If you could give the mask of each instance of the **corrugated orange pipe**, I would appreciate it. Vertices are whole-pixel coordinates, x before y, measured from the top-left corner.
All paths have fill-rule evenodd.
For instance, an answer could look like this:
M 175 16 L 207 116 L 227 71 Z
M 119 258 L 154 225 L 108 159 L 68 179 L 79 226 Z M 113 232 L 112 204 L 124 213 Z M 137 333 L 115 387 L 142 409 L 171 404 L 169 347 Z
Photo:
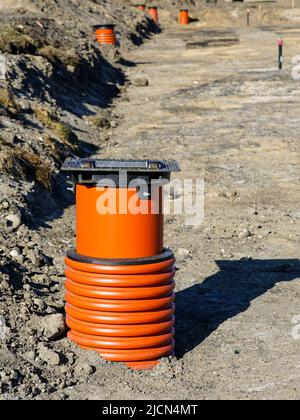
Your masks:
M 96 159 L 75 159 L 67 159 L 62 169 L 70 174 L 76 186 L 77 231 L 76 250 L 68 251 L 66 259 L 66 302 L 67 324 L 70 329 L 68 337 L 83 348 L 96 350 L 105 358 L 112 361 L 120 361 L 135 369 L 144 369 L 153 367 L 158 363 L 160 358 L 172 354 L 174 347 L 174 291 L 175 259 L 173 253 L 163 248 L 163 205 L 162 180 L 168 182 L 171 172 L 180 170 L 176 162 L 156 161 L 116 161 Z M 103 211 L 103 205 L 109 197 L 114 205 L 112 211 Z M 130 211 L 130 205 L 133 201 L 139 210 L 143 208 L 142 214 Z M 108 182 L 109 187 L 98 186 Z M 136 180 L 143 181 L 141 185 L 136 184 Z
M 189 13 L 187 9 L 181 9 L 179 13 L 179 23 L 182 25 L 188 25 L 189 23 Z
M 175 259 L 170 252 L 164 251 L 160 262 L 155 262 L 155 258 L 137 265 L 119 266 L 86 263 L 74 260 L 78 258 L 74 252 L 69 252 L 66 261 L 66 302 L 67 324 L 71 331 L 67 334 L 71 340 L 85 348 L 90 348 L 99 352 L 101 356 L 109 360 L 123 362 L 132 368 L 150 368 L 158 364 L 158 358 L 172 354 L 174 346 L 174 326 L 175 322 L 174 311 L 174 291 Z
M 151 17 L 155 23 L 158 23 L 159 22 L 158 11 L 157 7 L 152 6 L 148 8 L 148 12 Z
M 114 30 L 115 25 L 111 24 L 105 24 L 103 25 L 95 25 L 94 27 L 96 39 L 100 46 L 101 45 L 115 45 L 117 40 L 116 41 L 116 36 Z

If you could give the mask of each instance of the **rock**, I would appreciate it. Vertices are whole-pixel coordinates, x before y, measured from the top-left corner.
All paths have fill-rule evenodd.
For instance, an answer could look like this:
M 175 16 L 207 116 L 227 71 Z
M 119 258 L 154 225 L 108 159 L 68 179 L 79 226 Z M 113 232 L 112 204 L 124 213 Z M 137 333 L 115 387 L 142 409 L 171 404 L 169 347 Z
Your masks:
M 5 217 L 6 221 L 7 230 L 10 232 L 16 231 L 20 226 L 21 224 L 21 219 L 19 215 L 15 214 L 11 214 Z
M 10 256 L 15 259 L 16 258 L 19 256 L 20 256 L 20 251 L 16 248 L 14 249 L 10 252 Z
M 0 290 L 3 291 L 10 289 L 9 278 L 10 277 L 6 274 L 0 273 Z
M 36 242 L 32 241 L 29 241 L 27 245 L 28 248 L 31 249 L 35 248 L 37 246 Z
M 192 258 L 192 256 L 189 250 L 188 250 L 184 248 L 179 248 L 177 254 L 179 258 L 184 259 L 188 258 Z
M 65 319 L 63 314 L 51 314 L 51 315 L 43 317 L 41 320 L 41 328 L 43 335 L 44 336 L 46 340 L 52 340 L 57 338 L 64 334 L 66 330 L 66 326 Z
M 79 377 L 82 376 L 88 376 L 92 375 L 95 371 L 95 367 L 90 365 L 86 363 L 81 363 L 76 365 L 74 371 L 75 375 Z
M 4 210 L 8 210 L 10 207 L 10 206 L 9 202 L 5 200 L 5 202 L 4 200 L 1 204 L 1 208 Z
M 69 364 L 72 365 L 74 364 L 75 360 L 75 356 L 72 352 L 68 352 L 67 354 L 66 352 L 66 357 L 67 359 Z
M 51 258 L 49 257 L 48 257 L 40 251 L 35 251 L 31 249 L 29 249 L 26 254 L 27 259 L 30 261 L 33 266 L 38 268 L 43 267 L 46 265 L 49 266 L 52 264 Z
M 33 303 L 37 309 L 41 311 L 45 310 L 47 306 L 45 302 L 42 299 L 36 298 L 34 300 L 33 298 Z
M 243 231 L 239 233 L 238 237 L 240 238 L 238 239 L 242 239 L 247 238 L 252 236 L 251 232 L 249 230 L 245 229 Z
M 28 360 L 32 361 L 36 358 L 36 354 L 34 350 L 30 350 L 32 351 L 27 351 L 29 352 L 25 353 L 25 358 Z
M 14 248 L 10 253 L 10 255 L 14 260 L 20 264 L 23 264 L 24 260 L 24 258 L 22 254 L 21 253 L 21 252 L 18 248 Z
M 132 82 L 134 86 L 141 87 L 145 87 L 149 85 L 149 83 L 148 79 L 143 77 L 140 77 L 136 79 Z
M 58 366 L 60 363 L 60 355 L 56 352 L 55 351 L 48 348 L 45 345 L 41 344 L 39 346 L 39 358 L 48 365 L 53 366 Z

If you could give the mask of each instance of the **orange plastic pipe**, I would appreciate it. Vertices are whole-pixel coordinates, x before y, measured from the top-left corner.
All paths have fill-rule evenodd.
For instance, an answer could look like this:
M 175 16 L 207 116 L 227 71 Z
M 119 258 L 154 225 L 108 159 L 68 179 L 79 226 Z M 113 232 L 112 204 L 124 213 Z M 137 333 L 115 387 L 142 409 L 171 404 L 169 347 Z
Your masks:
M 141 349 L 141 351 L 154 347 L 163 347 L 171 343 L 174 337 L 174 328 L 172 331 L 167 333 L 153 336 L 131 337 L 113 337 L 99 336 L 87 334 L 80 333 L 72 330 L 72 335 L 74 340 L 77 344 L 91 348 L 104 349 L 124 350 Z
M 154 299 L 140 300 L 119 300 L 99 299 L 83 297 L 79 296 L 68 291 L 66 293 L 66 301 L 77 307 L 82 308 L 94 310 L 118 312 L 130 312 L 159 310 L 163 308 L 168 307 L 173 303 L 175 299 L 175 295 L 174 293 L 169 296 Z
M 116 43 L 116 38 L 113 26 L 109 26 L 107 27 L 102 27 L 96 28 L 95 33 L 96 38 L 99 44 L 102 45 L 115 45 Z
M 97 286 L 128 287 L 155 286 L 159 285 L 168 284 L 173 278 L 175 274 L 175 269 L 157 274 L 145 274 L 142 276 L 131 275 L 105 274 L 82 272 L 78 273 L 78 271 L 73 269 L 69 267 L 66 267 L 65 274 L 67 278 L 76 282 L 84 284 Z
M 148 10 L 148 12 L 151 17 L 155 23 L 158 23 L 159 22 L 158 13 L 157 7 L 149 7 Z
M 174 289 L 175 283 L 173 279 L 169 284 L 165 285 L 150 287 L 130 287 L 125 288 L 109 287 L 104 287 L 78 284 L 68 279 L 66 281 L 66 289 L 73 293 L 81 296 L 94 298 L 101 299 L 119 299 L 123 300 L 132 299 L 150 299 L 163 296 L 169 296 Z
M 174 339 L 170 344 L 162 347 L 146 349 L 141 350 L 141 349 L 122 350 L 116 349 L 112 350 L 108 349 L 103 349 L 93 348 L 88 346 L 82 345 L 81 347 L 91 350 L 95 350 L 101 353 L 102 357 L 108 360 L 118 362 L 125 362 L 130 365 L 134 363 L 145 362 L 145 365 L 150 365 L 150 367 L 158 363 L 158 359 L 169 355 L 173 352 L 175 345 Z M 71 330 L 68 334 L 68 336 L 72 341 L 76 342 L 76 337 Z
M 173 303 L 169 308 L 165 309 L 145 312 L 122 312 L 121 318 L 119 312 L 105 312 L 89 310 L 73 306 L 69 302 L 66 305 L 66 313 L 71 317 L 75 319 L 90 322 L 102 324 L 121 325 L 125 324 L 127 326 L 134 324 L 138 324 L 142 318 L 144 324 L 151 323 L 163 322 L 172 318 L 175 312 L 175 306 Z
M 66 320 L 68 327 L 74 331 L 81 333 L 88 334 L 104 336 L 121 337 L 137 337 L 157 335 L 166 333 L 171 331 L 175 323 L 175 319 L 174 317 L 167 321 L 159 323 L 146 324 L 134 325 L 121 325 L 101 324 L 88 322 L 75 319 L 68 315 Z
M 102 265 L 83 263 L 66 257 L 66 302 L 67 324 L 70 329 L 68 337 L 83 348 L 93 349 L 99 352 L 103 358 L 113 361 L 120 361 L 135 369 L 144 369 L 153 367 L 161 357 L 172 354 L 174 347 L 174 326 L 175 322 L 174 311 L 174 287 L 175 261 L 172 257 L 164 261 L 149 263 L 141 261 L 135 265 Z
M 137 8 L 141 11 L 145 11 L 146 6 L 143 4 L 139 4 L 141 5 L 137 5 Z
M 188 25 L 189 23 L 189 14 L 188 10 L 180 10 L 179 15 L 179 23 L 182 25 Z
M 113 259 L 136 258 L 140 258 L 152 256 L 159 254 L 163 251 L 163 222 L 162 199 L 162 188 L 158 186 L 156 191 L 151 198 L 144 200 L 140 198 L 135 188 L 121 188 L 99 189 L 95 186 L 88 186 L 79 184 L 76 186 L 77 236 L 77 244 L 76 249 L 79 254 L 91 257 Z M 107 202 L 113 203 L 113 207 L 106 213 L 103 209 L 103 204 L 107 198 Z M 133 212 L 130 206 L 132 202 L 137 210 Z M 101 207 L 102 211 L 99 214 L 99 207 Z M 154 213 L 152 209 L 158 209 Z
M 160 262 L 151 264 L 139 265 L 113 265 L 93 264 L 89 264 L 76 261 L 66 257 L 65 262 L 67 269 L 71 267 L 72 269 L 90 273 L 121 275 L 151 274 L 160 275 L 171 270 L 173 272 L 174 270 L 175 258 Z

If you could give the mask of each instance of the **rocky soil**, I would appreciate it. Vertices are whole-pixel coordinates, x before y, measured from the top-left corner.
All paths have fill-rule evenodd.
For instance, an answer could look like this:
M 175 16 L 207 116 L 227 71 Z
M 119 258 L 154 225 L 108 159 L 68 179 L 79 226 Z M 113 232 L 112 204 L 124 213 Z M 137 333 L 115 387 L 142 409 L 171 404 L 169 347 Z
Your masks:
M 125 1 L 30 0 L 19 2 L 4 0 L 0 9 L 0 49 L 7 59 L 7 77 L 0 82 L 0 316 L 0 399 L 128 399 L 147 398 L 246 399 L 298 398 L 300 388 L 299 341 L 291 335 L 299 310 L 299 145 L 299 81 L 292 78 L 292 57 L 299 54 L 299 11 L 271 6 L 252 7 L 252 27 L 245 28 L 245 9 L 244 5 L 202 6 L 196 1 L 191 6 L 192 25 L 181 29 L 176 22 L 177 10 L 172 1 L 160 1 L 161 33 L 150 20 Z M 200 227 L 186 226 L 184 216 L 167 216 L 165 245 L 172 247 L 178 257 L 177 288 L 177 357 L 166 359 L 152 371 L 136 372 L 103 360 L 95 353 L 81 350 L 67 340 L 64 318 L 64 287 L 63 260 L 66 249 L 74 244 L 74 197 L 59 169 L 64 158 L 71 155 L 88 156 L 92 154 L 110 157 L 176 158 L 182 166 L 181 178 L 205 178 L 205 221 Z M 91 26 L 104 20 L 116 22 L 118 30 L 119 47 L 99 50 L 92 37 Z M 285 70 L 278 73 L 276 39 L 280 34 L 285 38 Z

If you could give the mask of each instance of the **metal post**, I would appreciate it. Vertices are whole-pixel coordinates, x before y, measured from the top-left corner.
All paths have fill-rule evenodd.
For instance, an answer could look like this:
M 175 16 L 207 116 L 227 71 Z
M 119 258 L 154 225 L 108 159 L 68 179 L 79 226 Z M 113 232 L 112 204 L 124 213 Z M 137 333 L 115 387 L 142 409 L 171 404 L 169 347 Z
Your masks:
M 283 66 L 283 40 L 282 38 L 278 40 L 278 66 L 279 70 L 282 70 Z

